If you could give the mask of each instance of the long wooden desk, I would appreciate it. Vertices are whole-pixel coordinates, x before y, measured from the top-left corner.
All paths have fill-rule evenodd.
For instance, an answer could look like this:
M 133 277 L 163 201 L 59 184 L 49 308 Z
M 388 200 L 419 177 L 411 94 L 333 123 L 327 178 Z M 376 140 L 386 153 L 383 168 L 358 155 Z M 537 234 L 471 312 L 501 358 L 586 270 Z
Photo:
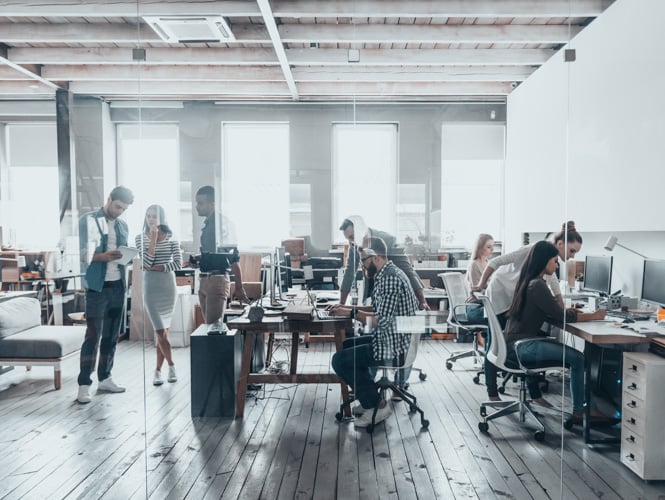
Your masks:
M 300 334 L 306 332 L 334 335 L 337 352 L 341 350 L 346 330 L 351 324 L 351 320 L 346 318 L 339 318 L 324 320 L 313 319 L 305 321 L 288 320 L 280 316 L 265 316 L 261 322 L 250 322 L 245 316 L 227 321 L 228 328 L 239 330 L 245 334 L 240 377 L 237 383 L 236 400 L 236 418 L 243 418 L 248 383 L 333 383 L 340 384 L 342 401 L 348 400 L 348 387 L 335 373 L 297 373 L 299 338 Z M 250 370 L 252 350 L 257 334 L 278 332 L 291 333 L 291 347 L 290 368 L 288 374 L 273 374 L 269 373 L 251 374 Z M 345 408 L 346 416 L 350 416 L 349 405 Z
M 616 443 L 619 439 L 597 438 L 591 438 L 590 414 L 591 406 L 591 364 L 593 351 L 602 347 L 616 344 L 630 346 L 643 343 L 648 343 L 652 339 L 644 335 L 628 330 L 616 325 L 614 321 L 592 321 L 579 323 L 566 323 L 565 330 L 585 341 L 585 370 L 584 393 L 585 403 L 583 423 L 583 435 L 585 444 Z

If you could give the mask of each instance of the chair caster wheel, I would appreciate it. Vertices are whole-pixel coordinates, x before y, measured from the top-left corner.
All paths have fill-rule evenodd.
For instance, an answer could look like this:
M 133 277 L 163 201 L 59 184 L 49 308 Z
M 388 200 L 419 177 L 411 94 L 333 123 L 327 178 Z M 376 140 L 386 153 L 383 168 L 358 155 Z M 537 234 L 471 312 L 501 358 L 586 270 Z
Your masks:
M 416 406 L 412 405 L 409 406 L 409 411 L 412 413 L 416 411 L 417 410 Z
M 452 370 L 453 365 L 452 362 L 448 361 L 447 363 L 446 361 L 446 367 L 448 370 Z
M 421 421 L 421 426 L 423 429 L 427 429 L 429 426 L 429 421 L 426 419 Z
M 367 433 L 372 434 L 374 429 L 374 425 L 370 424 L 366 427 Z
M 545 435 L 544 431 L 536 431 L 534 434 L 535 441 L 542 442 L 545 440 Z
M 499 387 L 498 390 L 499 393 L 501 394 L 505 394 L 505 387 Z
M 426 374 L 422 372 L 420 373 L 419 374 L 419 378 L 421 381 L 425 381 L 427 377 L 427 374 Z
M 569 418 L 565 420 L 563 425 L 565 430 L 571 430 L 574 424 L 571 418 Z
M 479 422 L 478 426 L 479 430 L 483 433 L 487 433 L 489 429 L 489 426 L 487 422 Z
M 481 406 L 480 409 L 480 415 L 481 417 L 485 417 L 487 414 L 486 408 L 485 406 Z
M 336 418 L 337 422 L 341 422 L 343 417 L 342 413 L 341 412 L 337 412 L 335 415 L 335 420 Z
M 480 383 L 480 378 L 478 376 L 474 376 L 476 377 L 473 377 L 473 383 L 477 385 L 481 384 Z

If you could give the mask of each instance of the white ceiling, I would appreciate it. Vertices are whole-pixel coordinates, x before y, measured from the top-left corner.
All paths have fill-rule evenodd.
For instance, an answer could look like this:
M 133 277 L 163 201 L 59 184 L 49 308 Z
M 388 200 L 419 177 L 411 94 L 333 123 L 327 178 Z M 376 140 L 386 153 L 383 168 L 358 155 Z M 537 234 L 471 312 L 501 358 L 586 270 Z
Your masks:
M 357 0 L 257 1 L 93 0 L 43 0 L 39 1 L 3 0 L 0 11 L 0 99 L 51 98 L 58 87 L 79 94 L 99 96 L 109 100 L 161 99 L 176 100 L 275 100 L 280 101 L 381 100 L 501 100 L 613 2 L 609 0 Z M 165 43 L 146 22 L 143 16 L 223 16 L 235 37 L 235 42 Z M 145 60 L 136 60 L 135 48 L 145 49 Z

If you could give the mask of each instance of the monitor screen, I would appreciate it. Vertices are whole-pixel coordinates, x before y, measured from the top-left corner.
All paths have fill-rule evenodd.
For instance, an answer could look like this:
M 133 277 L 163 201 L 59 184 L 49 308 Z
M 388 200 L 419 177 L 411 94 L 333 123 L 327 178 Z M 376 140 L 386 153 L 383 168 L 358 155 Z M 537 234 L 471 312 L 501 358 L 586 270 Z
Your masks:
M 608 296 L 611 292 L 612 260 L 612 256 L 587 256 L 585 261 L 584 276 L 584 282 L 583 287 L 585 290 L 594 291 Z
M 665 260 L 658 260 L 646 259 L 644 262 L 641 298 L 643 300 L 661 306 L 665 306 Z

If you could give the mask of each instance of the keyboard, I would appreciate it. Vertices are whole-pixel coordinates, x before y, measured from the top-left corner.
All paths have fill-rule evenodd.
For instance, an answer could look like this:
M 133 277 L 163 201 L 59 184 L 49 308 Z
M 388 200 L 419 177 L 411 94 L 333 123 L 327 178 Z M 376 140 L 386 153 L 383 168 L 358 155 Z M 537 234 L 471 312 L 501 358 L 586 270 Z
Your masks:
M 629 319 L 635 321 L 644 321 L 650 319 L 650 315 L 646 314 L 637 314 L 629 312 L 617 310 L 612 310 L 607 312 L 607 316 L 624 319 Z
M 316 309 L 316 314 L 318 319 L 323 320 L 342 318 L 346 318 L 346 316 L 338 315 L 333 314 L 331 311 L 322 309 Z

